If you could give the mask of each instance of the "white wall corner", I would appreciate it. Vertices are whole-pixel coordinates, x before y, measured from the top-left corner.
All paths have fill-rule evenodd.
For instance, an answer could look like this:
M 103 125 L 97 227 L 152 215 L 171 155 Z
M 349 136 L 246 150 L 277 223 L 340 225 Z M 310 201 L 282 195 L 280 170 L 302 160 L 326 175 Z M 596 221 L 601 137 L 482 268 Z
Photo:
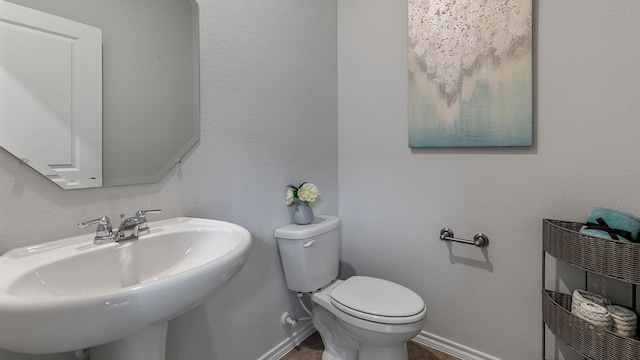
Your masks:
M 500 360 L 500 359 L 455 342 L 425 331 L 424 330 L 411 340 L 419 344 L 427 346 L 458 358 L 462 360 Z

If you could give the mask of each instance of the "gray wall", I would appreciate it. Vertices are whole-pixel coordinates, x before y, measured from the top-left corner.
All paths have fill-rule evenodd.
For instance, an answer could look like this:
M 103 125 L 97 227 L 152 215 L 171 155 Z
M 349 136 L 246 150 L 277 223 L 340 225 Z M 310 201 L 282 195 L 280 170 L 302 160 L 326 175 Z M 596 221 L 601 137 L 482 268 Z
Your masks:
M 640 1 L 630 0 L 612 3 L 594 0 L 536 1 L 535 23 L 537 42 L 535 109 L 536 146 L 522 149 L 408 149 L 407 130 L 406 2 L 383 0 L 342 0 L 338 2 L 339 154 L 340 215 L 344 223 L 343 272 L 372 275 L 387 278 L 416 290 L 426 300 L 428 311 L 425 331 L 501 359 L 541 359 L 541 221 L 544 217 L 583 221 L 593 206 L 608 206 L 640 214 L 640 192 L 636 191 L 640 169 L 640 52 L 638 48 Z M 479 231 L 487 233 L 491 242 L 486 251 L 462 244 L 448 245 L 437 238 L 442 227 L 451 227 L 457 236 L 469 238 Z M 565 268 L 557 280 L 560 287 L 575 287 L 574 277 L 582 276 Z
M 0 149 L 0 254 L 12 248 L 89 232 L 76 228 L 78 222 L 104 214 L 117 219 L 120 212 L 132 213 L 142 208 L 164 208 L 163 213 L 149 218 L 156 219 L 185 215 L 231 221 L 247 228 L 254 236 L 254 245 L 248 262 L 227 287 L 208 302 L 170 324 L 167 360 L 195 359 L 256 359 L 284 340 L 290 333 L 279 323 L 283 311 L 299 313 L 300 308 L 286 289 L 273 233 L 274 229 L 289 222 L 289 211 L 285 204 L 286 184 L 312 180 L 323 194 L 312 206 L 316 213 L 338 214 L 338 179 L 336 1 L 296 1 L 270 2 L 200 1 L 201 29 L 201 45 L 202 135 L 200 143 L 181 164 L 157 184 L 67 191 L 62 189 Z M 70 359 L 73 355 L 47 356 L 26 356 L 0 351 L 2 360 L 33 359 Z

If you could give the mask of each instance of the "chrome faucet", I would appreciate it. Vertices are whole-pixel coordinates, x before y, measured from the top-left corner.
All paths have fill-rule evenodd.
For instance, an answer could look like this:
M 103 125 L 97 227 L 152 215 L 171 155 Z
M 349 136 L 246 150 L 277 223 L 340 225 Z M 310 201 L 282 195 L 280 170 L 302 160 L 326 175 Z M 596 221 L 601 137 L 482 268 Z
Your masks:
M 135 216 L 127 218 L 124 218 L 125 214 L 121 214 L 121 220 L 120 224 L 115 232 L 112 230 L 112 226 L 109 217 L 105 216 L 78 224 L 79 228 L 85 228 L 94 224 L 98 224 L 95 237 L 94 238 L 94 244 L 105 244 L 113 242 L 117 242 L 127 240 L 136 239 L 140 236 L 149 234 L 150 230 L 147 224 L 146 214 L 151 213 L 157 213 L 161 212 L 161 209 L 156 209 L 154 210 L 141 210 L 137 211 Z

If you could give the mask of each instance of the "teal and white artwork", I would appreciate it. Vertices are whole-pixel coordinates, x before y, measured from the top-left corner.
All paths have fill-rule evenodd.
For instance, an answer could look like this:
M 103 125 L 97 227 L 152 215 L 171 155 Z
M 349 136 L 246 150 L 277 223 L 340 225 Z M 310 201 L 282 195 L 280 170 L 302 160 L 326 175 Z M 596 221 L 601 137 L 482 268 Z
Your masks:
M 532 146 L 532 0 L 408 0 L 408 89 L 409 147 L 481 147 L 504 146 Z

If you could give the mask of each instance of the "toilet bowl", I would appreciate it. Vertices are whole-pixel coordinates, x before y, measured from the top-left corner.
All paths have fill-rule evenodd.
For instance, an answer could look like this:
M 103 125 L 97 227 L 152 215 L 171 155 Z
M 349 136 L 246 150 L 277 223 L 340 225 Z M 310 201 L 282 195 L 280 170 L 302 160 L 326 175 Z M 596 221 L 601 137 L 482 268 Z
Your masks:
M 322 360 L 407 360 L 407 342 L 422 330 L 426 313 L 426 307 L 421 297 L 411 290 L 401 285 L 386 280 L 364 276 L 354 276 L 344 280 L 337 280 L 340 243 L 340 219 L 335 216 L 317 216 L 311 225 L 289 225 L 276 229 L 275 236 L 278 240 L 279 249 L 288 288 L 299 293 L 306 293 L 310 295 L 312 303 L 312 322 L 322 338 L 325 348 Z
M 375 360 L 407 360 L 407 350 L 406 343 L 422 330 L 426 312 L 426 308 L 421 298 L 410 290 L 397 284 L 376 278 L 356 276 L 343 281 L 339 279 L 322 291 L 314 292 L 311 297 L 314 304 L 312 322 L 322 337 L 325 345 L 323 360 L 354 360 L 358 359 Z M 353 293 L 344 299 L 353 302 L 346 305 L 335 299 L 343 300 L 343 290 Z M 385 299 L 385 295 L 398 295 L 396 299 Z M 374 293 L 379 294 L 378 298 L 368 297 Z M 341 339 L 336 341 L 335 333 L 339 334 Z M 363 285 L 367 285 L 367 290 L 361 292 Z M 336 354 L 349 354 L 344 357 Z M 361 297 L 354 296 L 360 292 Z M 349 349 L 358 350 L 351 353 Z M 333 335 L 325 335 L 328 331 Z M 385 291 L 397 291 L 390 293 Z

